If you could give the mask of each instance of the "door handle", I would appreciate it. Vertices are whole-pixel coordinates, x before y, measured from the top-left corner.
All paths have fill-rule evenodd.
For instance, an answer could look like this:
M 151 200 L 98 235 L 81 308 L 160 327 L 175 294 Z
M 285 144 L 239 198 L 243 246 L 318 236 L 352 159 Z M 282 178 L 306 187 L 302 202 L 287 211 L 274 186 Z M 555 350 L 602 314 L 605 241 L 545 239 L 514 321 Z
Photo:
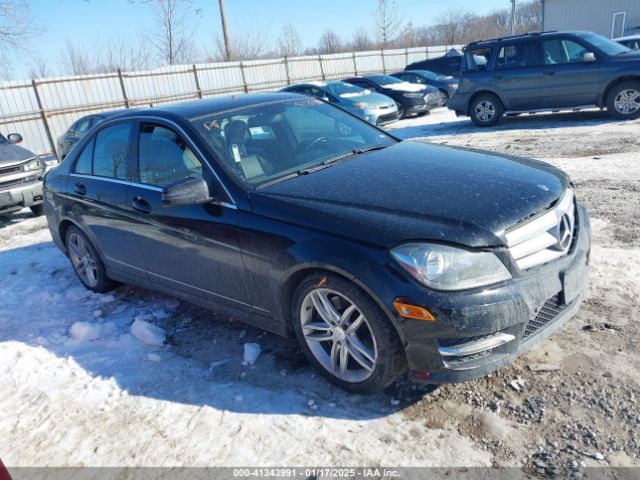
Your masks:
M 86 195 L 87 191 L 86 187 L 84 184 L 80 183 L 76 183 L 74 187 L 75 194 L 76 193 L 80 195 Z
M 138 196 L 135 196 L 132 200 L 131 204 L 133 209 L 142 213 L 148 214 L 151 213 L 151 207 L 149 203 L 143 198 Z

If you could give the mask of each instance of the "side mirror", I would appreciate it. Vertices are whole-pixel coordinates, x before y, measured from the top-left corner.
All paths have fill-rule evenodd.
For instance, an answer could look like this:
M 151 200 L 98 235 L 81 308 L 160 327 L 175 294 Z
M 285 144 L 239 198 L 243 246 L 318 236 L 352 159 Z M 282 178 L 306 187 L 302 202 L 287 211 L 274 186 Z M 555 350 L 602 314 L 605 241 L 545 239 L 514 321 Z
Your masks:
M 201 177 L 190 177 L 173 182 L 162 189 L 162 203 L 164 207 L 174 206 L 202 204 L 212 200 L 207 183 Z
M 21 143 L 23 141 L 23 137 L 18 133 L 12 133 L 8 135 L 7 139 L 10 143 L 17 144 Z
M 582 56 L 582 61 L 585 63 L 589 63 L 594 62 L 597 60 L 595 54 L 592 52 L 585 52 Z

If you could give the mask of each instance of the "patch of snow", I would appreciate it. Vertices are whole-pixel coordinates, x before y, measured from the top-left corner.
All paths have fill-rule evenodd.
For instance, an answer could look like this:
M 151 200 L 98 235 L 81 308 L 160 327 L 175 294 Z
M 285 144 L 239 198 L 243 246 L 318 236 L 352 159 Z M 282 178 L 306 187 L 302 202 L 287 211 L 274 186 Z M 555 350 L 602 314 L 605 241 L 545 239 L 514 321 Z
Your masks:
M 149 353 L 146 355 L 146 359 L 152 362 L 160 362 L 161 360 L 161 356 L 155 353 Z
M 166 339 L 165 331 L 161 328 L 143 320 L 136 319 L 131 326 L 131 334 L 145 344 L 153 346 L 162 346 Z
M 76 340 L 78 342 L 86 342 L 98 339 L 102 336 L 102 329 L 101 325 L 87 322 L 76 322 L 71 326 L 69 333 L 72 339 Z
M 259 344 L 255 343 L 245 343 L 244 348 L 243 365 L 254 365 L 261 353 L 261 348 Z

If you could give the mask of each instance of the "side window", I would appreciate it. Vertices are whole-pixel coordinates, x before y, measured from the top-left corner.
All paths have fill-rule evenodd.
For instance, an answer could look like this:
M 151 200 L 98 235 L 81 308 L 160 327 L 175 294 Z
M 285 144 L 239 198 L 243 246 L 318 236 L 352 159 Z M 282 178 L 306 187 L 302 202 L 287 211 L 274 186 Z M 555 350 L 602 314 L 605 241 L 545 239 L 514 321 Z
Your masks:
M 520 43 L 518 44 L 502 46 L 496 60 L 495 69 L 506 69 L 523 68 L 535 66 L 539 64 L 536 52 L 536 44 L 532 43 Z
M 465 64 L 467 70 L 471 71 L 486 70 L 489 61 L 491 57 L 492 50 L 489 48 L 482 48 L 484 49 L 479 49 L 467 51 L 465 55 Z
M 126 168 L 132 124 L 127 123 L 110 126 L 102 130 L 96 135 L 93 162 L 93 175 L 104 177 L 122 179 L 126 179 Z
M 570 40 L 563 39 L 547 40 L 543 42 L 543 50 L 544 64 L 547 65 L 561 64 L 578 63 L 582 62 L 582 58 L 583 54 L 588 52 L 589 50 L 578 43 Z
M 153 124 L 142 124 L 139 136 L 138 161 L 138 181 L 143 184 L 163 187 L 175 181 L 190 177 L 202 177 L 202 165 L 193 152 L 178 135 L 168 128 Z
M 84 148 L 80 155 L 78 157 L 74 166 L 74 172 L 80 174 L 90 175 L 92 172 L 92 160 L 94 145 L 94 140 L 92 139 Z

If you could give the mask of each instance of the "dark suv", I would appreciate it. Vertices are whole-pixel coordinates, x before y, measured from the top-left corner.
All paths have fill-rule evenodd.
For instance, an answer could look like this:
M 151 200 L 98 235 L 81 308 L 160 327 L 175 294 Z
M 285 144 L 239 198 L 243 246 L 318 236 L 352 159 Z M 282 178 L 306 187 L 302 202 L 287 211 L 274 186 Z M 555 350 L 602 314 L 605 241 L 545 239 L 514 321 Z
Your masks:
M 635 52 L 625 46 L 589 32 L 546 32 L 471 43 L 465 48 L 458 91 L 449 101 L 449 107 L 459 115 L 468 115 L 477 126 L 492 126 L 498 123 L 503 114 L 589 108 L 593 107 L 606 108 L 612 116 L 622 119 L 634 119 L 640 117 L 640 52 Z
M 409 367 L 415 380 L 439 383 L 468 380 L 500 368 L 567 321 L 578 310 L 586 287 L 590 241 L 589 217 L 575 197 L 569 177 L 544 162 L 400 140 L 345 111 L 315 98 L 285 93 L 207 99 L 187 104 L 128 111 L 112 116 L 93 128 L 45 178 L 45 211 L 54 242 L 68 256 L 79 279 L 88 288 L 102 293 L 120 281 L 167 292 L 281 335 L 296 337 L 311 361 L 335 384 L 357 393 L 384 389 Z

